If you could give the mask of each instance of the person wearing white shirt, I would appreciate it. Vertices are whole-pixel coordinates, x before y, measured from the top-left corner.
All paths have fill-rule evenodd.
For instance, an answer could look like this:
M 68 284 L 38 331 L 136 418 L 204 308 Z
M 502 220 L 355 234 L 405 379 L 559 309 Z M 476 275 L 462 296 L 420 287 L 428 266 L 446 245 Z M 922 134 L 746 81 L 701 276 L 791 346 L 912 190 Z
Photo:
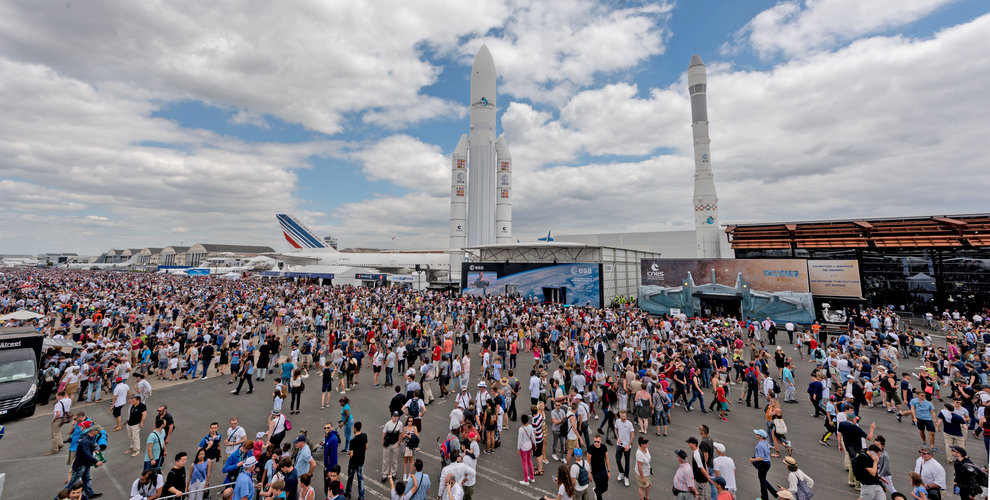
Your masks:
M 114 396 L 111 407 L 112 414 L 116 422 L 116 427 L 111 430 L 111 433 L 122 429 L 121 419 L 122 409 L 128 399 L 129 387 L 125 382 L 124 384 L 119 376 L 116 380 L 117 382 L 113 390 L 113 396 Z
M 928 447 L 921 447 L 919 450 L 920 455 L 916 462 L 914 471 L 920 475 L 927 489 L 932 491 L 936 488 L 943 490 L 946 488 L 946 474 L 942 465 L 936 460 L 933 457 L 932 449 Z
M 620 419 L 615 422 L 615 430 L 617 438 L 615 457 L 619 474 L 617 480 L 622 481 L 628 487 L 628 482 L 630 465 L 631 445 L 635 429 L 632 421 L 628 420 L 626 410 L 620 411 Z
M 463 423 L 465 418 L 463 412 L 462 408 L 458 405 L 450 412 L 449 417 L 449 429 L 453 431 L 459 428 Z
M 531 397 L 531 404 L 534 405 L 539 401 L 540 394 L 540 390 L 541 382 L 535 370 L 532 370 L 529 382 L 528 387 Z
M 536 444 L 536 440 L 534 431 L 530 423 L 529 415 L 521 415 L 521 421 L 522 425 L 519 427 L 517 437 L 517 450 L 520 455 L 523 469 L 523 479 L 519 482 L 523 485 L 528 485 L 532 482 L 535 482 L 535 473 L 533 463 L 533 449 Z
M 243 427 L 239 425 L 237 416 L 230 419 L 229 427 L 226 431 L 225 453 L 228 457 L 236 451 L 242 444 L 246 442 L 247 438 L 246 432 Z
M 735 496 L 736 490 L 736 484 L 735 471 L 736 467 L 732 458 L 727 456 L 724 444 L 720 443 L 713 443 L 718 455 L 713 460 L 713 467 L 717 476 L 722 478 L 726 481 L 725 489 Z
M 52 449 L 45 455 L 52 455 L 58 453 L 64 445 L 60 430 L 63 425 L 63 416 L 71 411 L 72 399 L 63 391 L 58 392 L 56 396 L 57 400 L 54 405 L 53 416 L 51 425 L 52 443 Z
M 455 474 L 451 473 L 445 476 L 443 481 L 440 486 L 439 496 L 440 500 L 463 500 L 464 496 L 464 492 L 462 486 L 457 480 Z

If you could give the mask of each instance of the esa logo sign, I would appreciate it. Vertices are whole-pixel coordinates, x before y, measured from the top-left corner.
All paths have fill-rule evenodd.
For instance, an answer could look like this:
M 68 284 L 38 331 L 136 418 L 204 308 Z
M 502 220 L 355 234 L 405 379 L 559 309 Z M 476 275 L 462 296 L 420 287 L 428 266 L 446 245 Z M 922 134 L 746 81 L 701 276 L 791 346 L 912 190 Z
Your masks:
M 470 271 L 482 271 L 484 270 L 484 266 L 478 265 L 470 265 L 469 268 Z
M 592 269 L 589 267 L 575 267 L 571 268 L 571 275 L 588 275 L 592 274 Z

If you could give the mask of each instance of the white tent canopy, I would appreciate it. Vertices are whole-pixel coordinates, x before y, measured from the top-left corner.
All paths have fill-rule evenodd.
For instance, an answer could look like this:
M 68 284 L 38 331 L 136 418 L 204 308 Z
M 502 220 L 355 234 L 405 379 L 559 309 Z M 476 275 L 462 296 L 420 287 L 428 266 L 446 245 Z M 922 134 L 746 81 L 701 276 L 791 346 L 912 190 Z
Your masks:
M 30 311 L 26 310 L 20 310 L 7 314 L 0 317 L 0 321 L 17 320 L 26 320 L 39 319 L 44 317 L 44 315 Z

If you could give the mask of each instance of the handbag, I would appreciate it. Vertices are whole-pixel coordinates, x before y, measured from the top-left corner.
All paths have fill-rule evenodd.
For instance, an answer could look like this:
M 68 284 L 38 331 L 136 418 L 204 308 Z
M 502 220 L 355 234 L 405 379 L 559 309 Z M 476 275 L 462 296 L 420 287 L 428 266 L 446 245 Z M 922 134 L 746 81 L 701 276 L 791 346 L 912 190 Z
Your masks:
M 778 417 L 773 419 L 772 423 L 775 429 L 775 432 L 780 435 L 787 435 L 787 429 L 786 424 L 783 419 Z

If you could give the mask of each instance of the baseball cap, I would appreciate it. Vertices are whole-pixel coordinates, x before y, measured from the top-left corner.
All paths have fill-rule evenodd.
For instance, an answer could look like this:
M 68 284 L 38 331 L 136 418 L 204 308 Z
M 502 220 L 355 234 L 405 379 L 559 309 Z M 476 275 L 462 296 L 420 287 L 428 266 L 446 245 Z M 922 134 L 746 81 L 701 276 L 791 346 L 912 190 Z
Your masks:
M 764 430 L 760 429 L 754 429 L 753 432 L 757 435 L 763 438 L 767 438 L 768 434 Z
M 80 427 L 84 429 L 89 429 L 93 424 L 93 422 L 89 420 L 85 420 L 79 424 Z
M 120 377 L 116 377 L 115 382 L 119 383 L 122 382 L 123 379 Z
M 575 448 L 573 451 L 575 457 L 580 458 L 583 456 L 583 452 L 581 448 Z
M 675 449 L 674 452 L 679 458 L 687 460 L 688 456 L 687 452 L 682 449 Z
M 264 437 L 266 433 L 264 432 L 260 432 L 256 433 L 256 440 Z
M 967 457 L 967 452 L 965 448 L 958 446 L 952 446 L 949 448 L 953 451 L 960 453 L 963 457 Z
M 719 452 L 725 453 L 726 449 L 724 444 L 715 442 L 717 443 L 714 443 L 714 448 Z
M 721 476 L 714 476 L 713 481 L 724 488 L 727 484 L 725 478 Z
M 304 435 L 300 434 L 294 441 L 294 443 L 306 442 L 306 438 Z
M 397 411 L 393 411 L 391 415 L 393 417 L 397 417 L 401 415 L 401 413 Z
M 478 383 L 478 387 L 486 387 L 487 385 L 485 381 L 481 381 Z

